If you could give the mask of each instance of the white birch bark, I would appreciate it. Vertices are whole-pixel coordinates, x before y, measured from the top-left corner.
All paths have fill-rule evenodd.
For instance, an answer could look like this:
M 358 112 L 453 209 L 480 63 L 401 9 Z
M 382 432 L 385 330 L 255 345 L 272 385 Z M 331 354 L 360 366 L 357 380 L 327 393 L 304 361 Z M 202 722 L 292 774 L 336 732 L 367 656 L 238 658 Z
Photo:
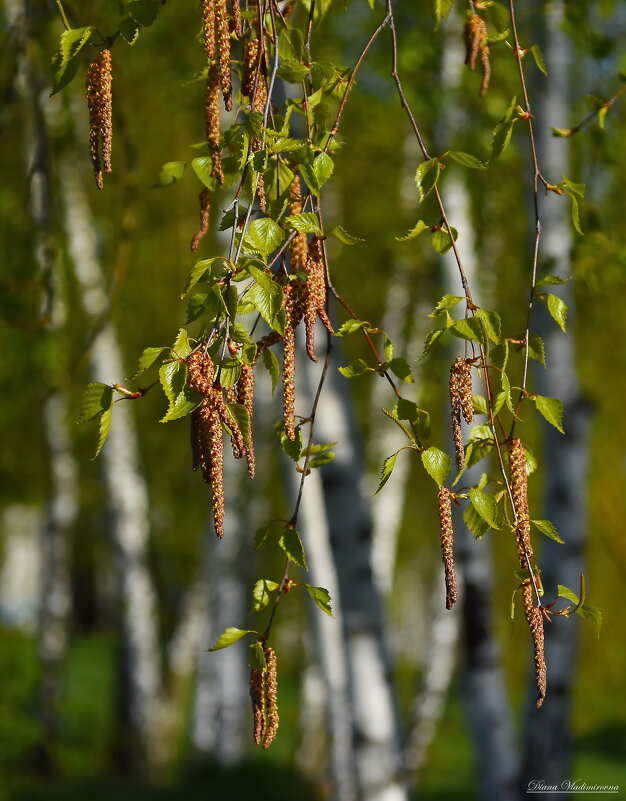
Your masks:
M 546 538 L 541 544 L 540 563 L 546 600 L 551 600 L 562 583 L 578 593 L 584 565 L 584 547 L 587 536 L 587 482 L 590 411 L 580 392 L 576 371 L 573 295 L 570 285 L 553 288 L 569 305 L 567 336 L 561 332 L 539 304 L 535 328 L 544 339 L 548 369 L 537 368 L 535 375 L 539 394 L 561 399 L 564 406 L 564 436 L 547 424 L 543 426 L 544 443 L 542 472 L 546 477 L 543 517 L 552 521 L 565 541 L 565 546 Z M 572 754 L 571 724 L 572 694 L 577 659 L 578 621 L 574 615 L 570 620 L 558 619 L 551 625 L 544 625 L 548 671 L 546 700 L 539 711 L 529 699 L 525 729 L 522 793 L 531 778 L 540 778 L 550 785 L 571 778 Z M 542 100 L 537 118 L 539 164 L 555 184 L 568 172 L 568 149 L 566 141 L 551 137 L 550 125 L 559 126 L 570 114 L 571 45 L 562 29 L 565 5 L 561 2 L 551 2 L 545 9 L 546 40 L 543 50 L 550 78 L 542 84 Z M 542 260 L 550 260 L 549 272 L 564 277 L 571 276 L 572 230 L 567 199 L 550 195 L 541 206 L 542 229 L 541 250 Z M 546 798 L 558 798 L 555 794 L 546 793 Z
M 386 644 L 381 600 L 371 571 L 371 523 L 363 486 L 362 458 L 357 446 L 358 437 L 345 381 L 332 363 L 319 403 L 315 442 L 335 442 L 335 460 L 321 469 L 323 496 L 316 503 L 318 517 L 324 507 L 339 587 L 342 615 L 343 640 L 346 647 L 350 697 L 352 712 L 351 720 L 358 796 L 362 801 L 400 801 L 406 798 L 406 790 L 400 778 L 403 768 L 399 742 L 398 726 L 391 679 L 391 666 Z M 307 485 L 304 497 L 311 489 Z M 303 509 L 303 520 L 308 517 Z
M 102 451 L 103 474 L 111 518 L 110 533 L 115 549 L 120 597 L 129 722 L 134 735 L 132 744 L 138 759 L 148 767 L 158 764 L 163 758 L 158 729 L 160 713 L 161 684 L 156 595 L 148 565 L 149 519 L 148 492 L 140 463 L 139 448 L 129 402 L 117 403 L 107 444 Z M 81 301 L 89 317 L 96 323 L 105 313 L 108 305 L 108 293 L 98 254 L 95 230 L 81 176 L 74 165 L 65 160 L 60 171 L 66 233 L 71 258 L 81 295 Z M 126 374 L 116 333 L 111 322 L 105 322 L 92 341 L 90 355 L 92 380 L 108 383 L 122 380 Z

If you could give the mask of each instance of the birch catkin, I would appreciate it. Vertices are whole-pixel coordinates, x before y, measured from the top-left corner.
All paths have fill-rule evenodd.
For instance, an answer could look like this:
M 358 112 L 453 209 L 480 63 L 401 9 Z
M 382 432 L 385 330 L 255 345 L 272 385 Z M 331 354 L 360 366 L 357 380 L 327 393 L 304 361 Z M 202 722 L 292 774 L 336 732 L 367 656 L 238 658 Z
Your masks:
M 248 465 L 248 475 L 251 480 L 255 475 L 255 460 L 252 427 L 255 381 L 254 367 L 243 363 L 241 375 L 237 384 L 237 402 L 245 407 L 248 413 L 249 420 L 248 443 L 244 450 Z
M 457 356 L 450 369 L 449 384 L 453 436 L 458 470 L 462 469 L 465 457 L 461 421 L 461 413 L 468 424 L 474 420 L 474 413 L 472 393 L 471 369 L 466 359 Z
M 264 650 L 266 662 L 265 687 L 266 714 L 267 720 L 263 748 L 267 750 L 275 738 L 278 730 L 279 723 L 279 719 L 277 699 L 277 661 L 275 652 L 273 648 L 266 646 Z
M 205 107 L 205 128 L 208 145 L 213 164 L 212 175 L 222 185 L 224 181 L 224 176 L 221 159 L 220 134 L 219 92 L 220 88 L 218 67 L 213 63 L 209 68 L 207 77 Z
M 488 34 L 486 25 L 483 19 L 478 15 L 474 13 L 469 18 L 465 26 L 464 35 L 466 47 L 466 58 L 465 62 L 473 72 L 475 68 L 477 56 L 480 54 L 481 62 L 483 69 L 483 77 L 480 89 L 480 96 L 484 96 L 488 88 L 491 74 L 490 57 L 490 50 L 487 44 Z
M 200 227 L 198 231 L 192 238 L 190 247 L 192 252 L 194 252 L 198 249 L 200 242 L 207 234 L 209 230 L 210 214 L 210 195 L 208 190 L 205 186 L 199 194 L 200 216 Z
M 103 189 L 103 172 L 111 172 L 112 126 L 112 62 L 110 50 L 104 49 L 89 65 L 87 72 L 87 80 L 86 85 L 89 116 L 90 154 L 96 182 L 99 189 Z
M 295 440 L 295 330 L 302 317 L 302 307 L 300 296 L 299 282 L 295 281 L 284 286 L 284 305 L 286 318 L 283 345 L 283 414 L 285 433 L 290 440 Z
M 516 437 L 509 444 L 509 451 L 511 482 L 511 492 L 516 519 L 516 538 L 520 567 L 525 570 L 532 570 L 533 550 L 530 537 L 530 516 L 528 500 L 528 486 L 525 451 L 522 441 Z M 522 597 L 525 615 L 530 629 L 533 645 L 535 676 L 537 688 L 536 706 L 541 707 L 546 694 L 547 672 L 545 658 L 543 615 L 539 607 L 534 605 L 534 587 L 530 576 L 522 581 Z
M 264 671 L 251 667 L 249 688 L 253 711 L 253 739 L 256 746 L 261 744 L 265 735 L 266 723 L 266 710 L 264 684 Z
M 317 362 L 317 357 L 315 353 L 315 323 L 318 316 L 330 334 L 334 334 L 334 330 L 327 315 L 325 307 L 326 303 L 326 282 L 323 255 L 320 237 L 314 237 L 309 245 L 308 255 L 305 265 L 307 278 L 304 290 L 304 315 L 306 334 L 306 348 L 308 356 L 312 361 Z
M 441 546 L 444 569 L 446 596 L 446 608 L 450 610 L 457 599 L 457 586 L 454 566 L 453 543 L 454 538 L 451 503 L 452 493 L 446 488 L 441 486 L 438 493 L 438 505 Z
M 215 10 L 218 54 L 219 68 L 219 75 L 220 85 L 226 110 L 229 111 L 232 109 L 232 90 L 230 56 L 230 37 L 226 0 L 215 0 Z
M 203 0 L 202 13 L 203 11 L 203 36 L 207 58 L 211 61 L 215 58 L 215 0 Z

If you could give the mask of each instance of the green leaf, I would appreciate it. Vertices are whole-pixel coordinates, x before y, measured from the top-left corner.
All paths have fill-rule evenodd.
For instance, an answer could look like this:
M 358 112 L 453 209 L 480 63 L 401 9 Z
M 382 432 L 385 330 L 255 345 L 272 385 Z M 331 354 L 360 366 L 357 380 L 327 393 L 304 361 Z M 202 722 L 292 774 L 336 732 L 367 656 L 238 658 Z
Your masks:
M 164 417 L 159 421 L 164 423 L 187 416 L 199 406 L 203 399 L 201 394 L 191 387 L 185 386 L 178 396 L 174 400 L 170 402 L 168 409 Z
M 263 352 L 262 357 L 263 363 L 270 376 L 271 382 L 271 390 L 273 395 L 280 378 L 280 365 L 278 359 L 271 348 L 266 348 Z
M 239 640 L 247 634 L 256 634 L 255 630 L 243 630 L 233 627 L 227 627 L 212 647 L 208 650 L 211 652 L 219 650 L 228 647 Z
M 129 17 L 122 19 L 119 25 L 119 32 L 123 39 L 131 46 L 135 44 L 139 36 L 140 30 L 140 26 Z
M 541 533 L 560 544 L 564 544 L 564 542 L 559 535 L 555 526 L 549 520 L 531 520 L 532 525 Z
M 416 170 L 415 180 L 419 193 L 420 201 L 424 200 L 437 184 L 440 172 L 438 158 L 433 158 L 421 163 Z
M 420 410 L 414 402 L 403 398 L 400 398 L 396 404 L 395 409 L 398 418 L 410 421 L 415 421 L 418 419 Z
M 291 440 L 284 431 L 284 425 L 281 432 L 281 446 L 284 453 L 295 462 L 298 463 L 302 449 L 302 434 L 300 425 L 295 427 L 295 439 Z
M 335 459 L 335 454 L 331 451 L 327 451 L 311 458 L 308 463 L 308 467 L 312 469 L 320 467 L 331 462 Z
M 462 151 L 450 150 L 447 155 L 455 161 L 464 166 L 474 169 L 486 169 L 486 165 L 474 156 L 468 153 Z
M 250 644 L 249 667 L 252 669 L 258 670 L 263 672 L 266 668 L 266 663 L 265 654 L 261 642 L 256 641 Z
M 399 449 L 397 452 L 393 454 L 384 461 L 381 472 L 381 476 L 378 487 L 374 494 L 377 494 L 388 481 L 392 473 L 395 466 L 396 459 L 400 451 Z
M 389 362 L 389 367 L 394 374 L 403 381 L 410 383 L 414 383 L 414 378 L 408 363 L 403 357 L 394 357 Z
M 246 239 L 252 249 L 266 256 L 279 247 L 282 243 L 285 237 L 284 232 L 276 222 L 268 217 L 264 217 L 253 221 L 250 223 Z
M 573 194 L 582 199 L 584 196 L 586 188 L 586 185 L 581 183 L 577 183 L 573 181 L 564 175 L 562 185 L 568 192 Z
M 489 530 L 490 526 L 477 511 L 473 504 L 468 504 L 463 512 L 463 519 L 472 535 L 478 540 Z
M 487 337 L 496 345 L 500 343 L 501 337 L 501 320 L 499 315 L 495 312 L 481 308 L 476 311 L 476 316 L 480 319 L 484 326 Z
M 546 367 L 545 352 L 545 346 L 543 340 L 539 335 L 530 333 L 529 337 L 528 346 L 528 353 L 529 357 L 539 362 L 544 368 Z
M 499 529 L 497 521 L 497 506 L 495 498 L 489 494 L 472 488 L 469 491 L 470 502 L 476 511 L 484 521 L 488 524 L 490 528 Z
M 575 611 L 580 617 L 592 623 L 595 627 L 597 635 L 599 638 L 603 620 L 602 612 L 594 606 L 588 604 L 584 604 Z
M 95 453 L 92 459 L 97 458 L 108 436 L 112 417 L 113 408 L 112 406 L 101 413 L 99 420 L 99 427 L 97 444 Z
M 471 317 L 456 321 L 449 329 L 450 333 L 458 337 L 472 341 L 476 341 L 484 347 L 487 346 L 486 335 L 480 320 L 478 317 Z
M 307 571 L 306 557 L 299 534 L 294 528 L 287 526 L 284 531 L 278 542 L 288 559 Z
M 88 42 L 94 30 L 93 26 L 87 26 L 79 28 L 66 30 L 60 35 L 59 49 L 54 57 L 52 67 L 54 74 L 51 96 L 55 94 L 68 85 L 75 75 L 78 68 L 78 61 L 75 57 Z
M 166 163 L 162 166 L 158 176 L 156 186 L 161 187 L 171 185 L 181 178 L 188 162 L 182 161 L 172 161 Z
M 249 447 L 250 443 L 250 419 L 248 411 L 244 405 L 236 403 L 228 403 L 227 406 L 230 416 L 232 417 L 242 434 L 246 447 Z
M 446 19 L 450 12 L 454 4 L 454 0 L 435 0 L 435 7 L 436 27 L 438 27 L 440 23 Z
M 175 341 L 172 347 L 173 352 L 180 358 L 183 359 L 187 357 L 191 351 L 191 346 L 189 342 L 189 336 L 187 330 L 183 328 L 180 328 Z
M 373 372 L 374 368 L 369 367 L 363 359 L 358 358 L 349 365 L 344 367 L 338 367 L 339 371 L 345 378 L 353 378 L 361 375 L 369 371 Z
M 435 308 L 433 313 L 427 315 L 430 317 L 434 317 L 438 313 L 453 308 L 462 300 L 464 300 L 464 297 L 451 295 L 452 294 L 446 294 L 440 299 Z
M 308 234 L 321 234 L 321 230 L 319 226 L 319 221 L 316 214 L 311 212 L 305 212 L 286 217 L 285 222 L 289 227 L 301 233 Z
M 365 241 L 364 239 L 354 236 L 348 233 L 344 227 L 337 225 L 330 231 L 330 235 L 332 235 L 344 244 L 348 245 L 352 245 Z
M 127 9 L 133 19 L 139 24 L 144 27 L 148 27 L 153 24 L 159 10 L 159 4 L 158 0 L 132 0 L 127 4 Z
M 563 332 L 566 332 L 566 327 L 567 313 L 568 309 L 567 305 L 562 299 L 555 295 L 551 294 L 546 294 L 548 311 L 554 320 L 555 320 Z
M 164 392 L 170 403 L 173 404 L 185 386 L 187 375 L 187 366 L 179 361 L 175 360 L 162 365 L 159 370 L 159 379 Z
M 335 333 L 335 336 L 342 337 L 360 330 L 369 325 L 370 324 L 365 321 L 351 319 L 347 319 Z
M 575 605 L 578 605 L 579 601 L 579 597 L 575 593 L 565 586 L 558 584 L 557 587 L 557 591 L 558 597 L 562 597 L 567 599 Z
M 421 234 L 424 230 L 429 230 L 429 226 L 420 219 L 415 226 L 403 237 L 396 237 L 396 240 L 400 242 L 408 241 L 415 238 Z
M 136 377 L 151 367 L 159 358 L 163 353 L 169 350 L 167 347 L 150 347 L 144 349 L 139 359 L 137 370 L 133 377 Z
M 451 225 L 450 229 L 452 236 L 451 238 L 446 227 L 445 226 L 432 232 L 431 240 L 431 244 L 434 250 L 441 255 L 445 255 L 450 250 L 452 246 L 452 239 L 456 240 L 458 239 L 458 230 Z
M 445 333 L 446 329 L 434 329 L 427 335 L 424 343 L 424 347 L 420 359 L 422 360 L 426 358 L 429 354 L 434 346 L 442 335 Z
M 266 607 L 270 600 L 271 594 L 279 588 L 279 584 L 268 579 L 259 579 L 255 584 L 252 592 L 253 600 L 253 611 L 256 612 L 260 611 Z
M 281 536 L 285 526 L 285 521 L 275 519 L 271 521 L 266 525 L 256 530 L 255 535 L 255 550 L 261 548 L 268 540 L 277 542 L 279 537 Z
M 284 331 L 283 291 L 279 285 L 272 281 L 267 289 L 258 284 L 252 286 L 248 293 L 247 297 L 254 305 L 268 325 L 282 335 Z
M 600 130 L 605 130 L 605 120 L 610 106 L 605 105 L 597 111 L 597 119 Z
M 303 64 L 297 61 L 286 59 L 282 61 L 277 73 L 278 77 L 289 83 L 300 83 L 308 76 L 310 69 Z
M 530 47 L 529 49 L 534 59 L 536 65 L 539 70 L 547 77 L 548 74 L 544 59 L 539 46 L 535 44 Z
M 332 618 L 332 610 L 330 604 L 331 599 L 328 590 L 322 587 L 317 587 L 306 584 L 305 586 L 310 596 L 320 609 Z
M 209 259 L 203 259 L 196 262 L 193 267 L 188 278 L 185 288 L 181 296 L 182 299 L 199 281 L 205 281 L 214 282 L 226 276 L 229 272 L 228 262 L 222 257 L 214 257 Z
M 113 390 L 112 386 L 97 382 L 91 382 L 83 391 L 81 398 L 80 410 L 76 422 L 80 424 L 92 420 L 99 415 L 108 410 L 112 407 L 113 399 Z
M 488 407 L 486 398 L 482 395 L 478 394 L 473 394 L 473 404 L 475 413 L 479 414 L 488 415 Z
M 444 481 L 452 466 L 451 458 L 444 452 L 432 446 L 421 453 L 421 460 L 426 470 L 433 479 L 439 486 L 443 485 Z
M 547 275 L 536 282 L 536 287 L 551 285 L 562 285 L 568 283 L 572 277 L 565 278 L 555 275 Z
M 558 399 L 537 395 L 534 399 L 537 409 L 547 421 L 564 434 L 562 425 L 563 411 L 563 403 Z
M 211 175 L 213 168 L 213 159 L 209 156 L 195 157 L 191 162 L 191 167 L 198 178 L 209 191 L 214 191 L 218 185 L 216 179 Z

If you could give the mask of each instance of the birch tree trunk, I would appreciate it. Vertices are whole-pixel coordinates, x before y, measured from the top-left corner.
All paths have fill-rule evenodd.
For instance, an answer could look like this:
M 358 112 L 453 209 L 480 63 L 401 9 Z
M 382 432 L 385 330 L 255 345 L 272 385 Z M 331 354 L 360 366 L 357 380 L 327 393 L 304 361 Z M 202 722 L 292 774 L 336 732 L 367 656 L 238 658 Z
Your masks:
M 342 598 L 325 510 L 324 490 L 319 469 L 314 469 L 306 479 L 299 512 L 298 527 L 307 557 L 308 568 L 307 581 L 313 585 L 325 587 L 330 592 L 333 618 L 329 618 L 316 608 L 312 610 L 311 622 L 313 631 L 312 646 L 313 657 L 319 665 L 324 684 L 326 716 L 329 724 L 330 740 L 330 785 L 327 796 L 333 801 L 360 801 L 357 777 L 354 732 L 354 711 L 351 704 L 344 635 Z M 296 375 L 297 388 L 296 395 L 303 407 L 299 412 L 308 414 L 312 403 L 319 376 L 302 349 L 298 353 Z M 288 467 L 287 486 L 294 503 L 299 489 L 301 477 L 290 463 Z M 319 719 L 319 685 L 316 695 L 308 698 Z M 327 441 L 318 426 L 321 422 L 321 410 L 316 419 L 316 441 Z M 325 384 L 324 392 L 329 390 Z
M 499 646 L 495 636 L 492 603 L 494 575 L 489 534 L 477 542 L 466 528 L 459 506 L 453 509 L 455 533 L 455 549 L 461 580 L 462 644 L 461 690 L 474 750 L 476 775 L 479 797 L 485 801 L 508 801 L 516 796 L 517 759 L 510 710 L 501 663 Z M 458 248 L 475 301 L 480 303 L 477 281 L 476 246 L 470 212 L 470 199 L 466 186 L 452 174 L 446 184 L 445 199 L 449 220 L 459 231 Z M 442 81 L 448 92 L 458 86 L 464 56 L 460 31 L 448 30 L 444 49 Z M 444 260 L 446 291 L 457 294 L 460 283 L 453 255 L 450 251 Z M 465 485 L 478 481 L 481 471 L 477 468 L 466 472 Z M 450 28 L 459 24 L 450 16 Z M 448 132 L 453 126 L 446 124 Z
M 321 468 L 326 516 L 341 598 L 343 637 L 347 654 L 350 695 L 353 713 L 353 727 L 358 798 L 362 801 L 400 801 L 407 798 L 406 789 L 400 778 L 403 768 L 389 654 L 386 646 L 382 604 L 371 570 L 371 521 L 363 487 L 362 456 L 358 447 L 359 438 L 345 379 L 339 374 L 335 362 L 331 367 L 320 400 L 316 425 L 316 442 L 337 442 L 334 461 Z
M 545 343 L 548 370 L 537 369 L 536 376 L 539 393 L 561 399 L 564 406 L 564 436 L 550 426 L 544 425 L 543 467 L 546 478 L 543 516 L 552 521 L 565 541 L 565 546 L 546 538 L 541 544 L 540 564 L 546 599 L 551 600 L 557 592 L 557 582 L 577 592 L 584 566 L 584 549 L 587 533 L 587 480 L 590 414 L 588 405 L 581 396 L 576 373 L 575 355 L 573 293 L 568 284 L 557 291 L 569 306 L 568 335 L 563 334 L 542 307 L 536 311 L 537 328 Z M 525 725 L 522 794 L 530 779 L 539 778 L 549 784 L 557 784 L 571 777 L 572 757 L 571 721 L 572 698 L 578 642 L 578 619 L 574 616 L 544 626 L 548 672 L 548 692 L 543 706 L 538 711 L 529 699 Z M 564 7 L 563 2 L 551 2 L 545 9 L 546 41 L 543 49 L 550 79 L 542 88 L 542 102 L 538 119 L 538 146 L 539 162 L 557 182 L 568 171 L 568 149 L 566 141 L 551 137 L 550 125 L 559 126 L 569 115 L 571 56 L 570 43 L 562 30 Z M 572 231 L 568 207 L 563 198 L 549 196 L 541 208 L 542 226 L 541 252 L 544 260 L 550 260 L 550 273 L 565 277 L 571 276 Z M 562 797 L 546 792 L 547 799 Z
M 149 502 L 147 488 L 140 464 L 139 448 L 129 403 L 118 403 L 115 410 L 115 420 L 101 456 L 110 517 L 110 534 L 115 548 L 122 624 L 122 669 L 121 718 L 128 726 L 128 741 L 119 743 L 121 760 L 131 759 L 139 766 L 150 770 L 164 759 L 158 724 L 160 715 L 161 679 L 156 595 L 148 565 L 149 519 Z M 96 323 L 104 317 L 108 307 L 108 297 L 102 269 L 98 257 L 94 223 L 83 188 L 81 174 L 66 160 L 60 169 L 64 207 L 64 219 L 70 254 L 81 293 L 81 301 L 89 317 Z M 90 353 L 92 379 L 105 383 L 122 380 L 126 372 L 115 330 L 110 322 L 105 322 L 93 340 Z

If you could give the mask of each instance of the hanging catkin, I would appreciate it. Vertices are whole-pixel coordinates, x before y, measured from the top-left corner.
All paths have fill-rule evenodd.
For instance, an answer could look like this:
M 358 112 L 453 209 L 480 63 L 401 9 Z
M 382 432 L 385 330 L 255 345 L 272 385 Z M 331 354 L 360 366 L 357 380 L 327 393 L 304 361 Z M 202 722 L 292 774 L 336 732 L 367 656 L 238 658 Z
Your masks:
M 446 608 L 450 610 L 457 599 L 457 586 L 454 565 L 453 543 L 454 539 L 451 502 L 452 494 L 448 489 L 442 486 L 438 493 L 438 506 L 440 530 L 440 535 L 446 594 Z
M 219 68 L 219 79 L 225 107 L 228 112 L 232 109 L 232 90 L 230 56 L 230 36 L 226 0 L 215 0 L 215 10 L 218 54 Z
M 318 237 L 314 237 L 309 244 L 308 255 L 305 265 L 307 279 L 304 288 L 304 314 L 306 333 L 306 348 L 308 356 L 312 361 L 317 362 L 317 357 L 315 353 L 315 323 L 318 316 L 330 334 L 334 334 L 334 330 L 326 312 L 326 283 L 322 245 L 322 240 Z
M 509 453 L 511 480 L 511 492 L 516 520 L 516 538 L 520 567 L 524 570 L 532 570 L 533 550 L 530 537 L 530 516 L 528 500 L 528 487 L 525 450 L 522 441 L 516 437 L 509 444 Z M 545 659 L 543 620 L 543 615 L 539 607 L 534 605 L 534 589 L 532 578 L 524 578 L 521 586 L 524 611 L 531 633 L 533 645 L 537 697 L 536 702 L 537 707 L 541 706 L 546 694 L 546 681 L 547 675 Z
M 110 50 L 104 49 L 89 65 L 87 72 L 87 99 L 89 115 L 90 154 L 96 182 L 99 189 L 103 189 L 103 172 L 111 172 L 112 124 L 112 62 Z
M 491 74 L 490 57 L 490 50 L 487 44 L 488 33 L 486 25 L 483 19 L 478 15 L 474 13 L 469 18 L 465 26 L 464 35 L 466 47 L 466 58 L 465 62 L 472 71 L 475 69 L 477 57 L 480 52 L 481 63 L 483 68 L 483 77 L 480 89 L 480 96 L 484 96 L 488 88 Z
M 224 176 L 221 159 L 220 134 L 219 87 L 219 74 L 217 64 L 212 64 L 209 68 L 206 86 L 205 115 L 205 128 L 208 145 L 213 164 L 212 171 L 212 176 L 216 178 L 221 185 L 224 181 Z
M 263 747 L 265 749 L 269 748 L 276 736 L 279 724 L 279 719 L 277 699 L 277 661 L 275 652 L 273 648 L 266 646 L 264 650 L 266 663 L 265 686 L 266 715 L 267 721 Z

